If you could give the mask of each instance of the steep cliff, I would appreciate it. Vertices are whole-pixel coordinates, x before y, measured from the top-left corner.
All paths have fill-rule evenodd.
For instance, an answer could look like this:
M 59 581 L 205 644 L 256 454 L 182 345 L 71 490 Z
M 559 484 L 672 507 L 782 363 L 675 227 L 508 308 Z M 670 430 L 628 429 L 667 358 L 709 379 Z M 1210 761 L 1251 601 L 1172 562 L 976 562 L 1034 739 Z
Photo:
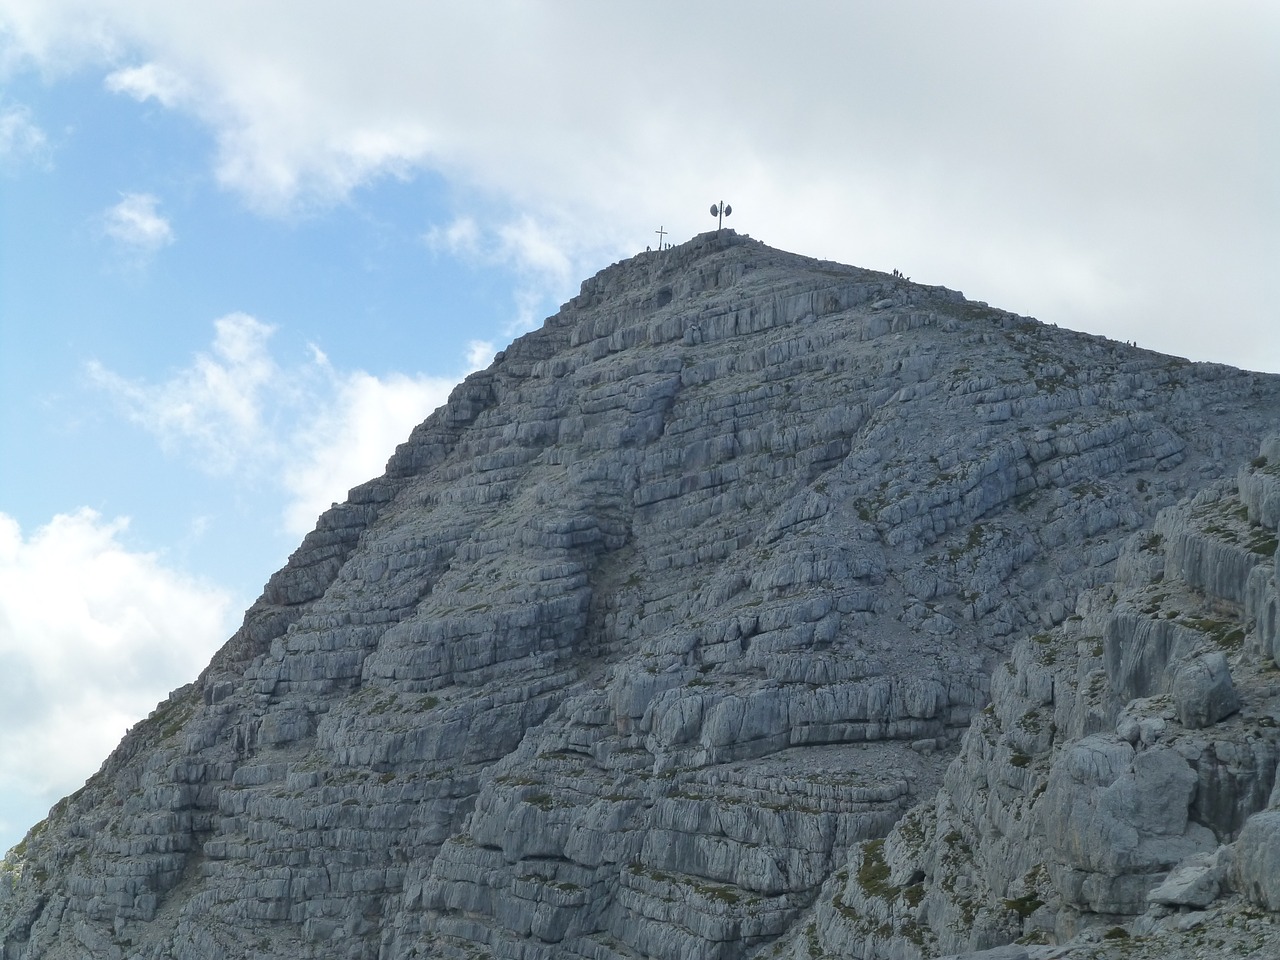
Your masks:
M 1095 914 L 1132 918 L 1167 867 L 1228 841 L 1265 802 L 1275 764 L 1274 737 L 1195 735 L 1228 758 L 1194 765 L 1169 739 L 1146 749 L 1144 729 L 1212 729 L 1233 700 L 1255 697 L 1226 652 L 1276 646 L 1275 605 L 1253 556 L 1275 495 L 1256 492 L 1258 517 L 1222 516 L 1242 543 L 1221 552 L 1162 514 L 1157 550 L 1134 547 L 1160 510 L 1207 489 L 1195 511 L 1228 497 L 1220 485 L 1280 421 L 1280 378 L 1187 362 L 1040 323 L 895 277 L 779 252 L 728 231 L 607 267 L 558 313 L 470 378 L 394 454 L 386 473 L 325 514 L 203 674 L 134 728 L 84 789 L 61 802 L 6 860 L 0 891 L 2 960 L 45 958 L 736 958 L 751 954 L 902 956 L 1081 933 Z M 1254 611 L 1212 645 L 1221 612 L 1150 616 L 1140 600 L 1119 602 L 1161 563 L 1226 609 L 1272 602 L 1269 640 Z M 1118 783 L 1133 803 L 1101 825 L 1076 823 L 1071 811 Z M 1044 827 L 1021 832 L 1007 821 L 1038 803 Z M 850 886 L 882 862 L 889 872 L 859 900 Z

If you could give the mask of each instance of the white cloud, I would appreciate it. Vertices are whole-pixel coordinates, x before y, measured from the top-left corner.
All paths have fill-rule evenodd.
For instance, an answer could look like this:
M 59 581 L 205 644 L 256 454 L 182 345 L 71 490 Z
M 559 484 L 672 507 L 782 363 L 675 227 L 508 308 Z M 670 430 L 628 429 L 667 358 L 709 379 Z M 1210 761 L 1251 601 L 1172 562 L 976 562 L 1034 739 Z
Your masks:
M 103 229 L 106 234 L 132 253 L 143 256 L 148 256 L 174 242 L 175 237 L 170 223 L 156 211 L 160 201 L 154 195 L 143 193 L 127 193 L 122 195 L 121 201 L 105 211 L 103 215 Z
M 381 378 L 359 370 L 336 370 L 321 349 L 312 344 L 308 357 L 291 364 L 277 361 L 269 347 L 274 328 L 246 314 L 236 313 L 216 320 L 212 346 L 164 382 L 152 383 L 126 378 L 95 362 L 88 366 L 89 379 L 119 401 L 127 416 L 159 439 L 168 451 L 189 460 L 203 470 L 249 483 L 275 483 L 285 499 L 281 524 L 290 534 L 301 535 L 311 530 L 319 513 L 345 498 L 350 487 L 383 473 L 387 459 L 415 426 L 445 400 L 456 379 L 394 373 Z M 468 354 L 472 369 L 477 355 L 473 345 Z
M 226 592 L 168 567 L 160 555 L 132 550 L 122 541 L 129 522 L 123 518 L 108 520 L 86 508 L 59 516 L 26 536 L 12 517 L 0 513 L 0 782 L 6 786 L 0 809 L 0 831 L 18 829 L 39 819 L 54 800 L 79 786 L 116 744 L 129 726 L 149 713 L 170 691 L 193 677 L 233 629 L 231 599 Z
M 433 251 L 444 252 L 457 256 L 471 258 L 478 257 L 481 253 L 482 240 L 480 229 L 474 216 L 458 216 L 446 226 L 433 225 L 426 233 L 424 239 Z
M 555 231 L 530 216 L 526 215 L 500 226 L 498 230 L 502 253 L 509 258 L 524 272 L 554 278 L 562 283 L 569 282 L 572 269 L 570 258 L 566 252 L 569 247 L 570 240 L 565 229 Z
M 907 0 L 894 4 L 752 4 L 653 0 L 642 19 L 614 5 L 503 4 L 501 17 L 484 4 L 416 4 L 368 0 L 357 17 L 297 0 L 268 4 L 167 3 L 155 0 L 0 0 L 13 48 L 45 69 L 94 61 L 121 91 L 173 104 L 207 125 L 218 147 L 210 162 L 220 182 L 258 208 L 277 212 L 341 201 L 378 177 L 438 173 L 461 208 L 476 211 L 436 236 L 441 248 L 472 256 L 487 246 L 473 231 L 505 232 L 509 254 L 544 279 L 566 267 L 574 281 L 603 263 L 652 244 L 658 223 L 677 241 L 712 226 L 706 207 L 721 198 L 735 205 L 734 226 L 774 245 L 869 266 L 899 266 L 919 280 L 944 283 L 990 301 L 1040 314 L 1052 303 L 1059 322 L 1092 330 L 1139 324 L 1170 350 L 1219 358 L 1232 347 L 1241 363 L 1256 355 L 1257 331 L 1272 317 L 1269 277 L 1280 243 L 1272 158 L 1280 151 L 1275 49 L 1280 42 L 1280 4 L 1241 1 L 1228 6 L 1087 0 L 1066 6 L 997 0 L 962 6 Z M 1231 316 L 1205 324 L 1223 286 L 1230 277 Z M 1119 285 L 1129 294 L 1120 301 L 1096 295 Z M 1063 250 L 1070 271 L 1046 258 Z
M 45 133 L 35 122 L 29 109 L 21 105 L 0 103 L 0 166 L 12 168 L 29 163 L 40 165 L 47 163 L 49 148 L 48 139 Z
M 542 320 L 539 310 L 557 305 L 570 297 L 576 289 L 584 258 L 580 244 L 575 241 L 573 223 L 565 221 L 555 222 L 524 214 L 487 228 L 481 227 L 476 215 L 460 215 L 446 226 L 434 225 L 423 236 L 428 247 L 436 253 L 446 253 L 468 262 L 501 267 L 515 276 L 513 315 L 503 326 L 503 333 L 510 338 L 534 329 Z
M 331 372 L 329 399 L 318 409 L 313 420 L 301 426 L 291 445 L 295 453 L 282 469 L 282 483 L 289 497 L 284 516 L 285 529 L 299 537 L 314 528 L 316 517 L 334 502 L 344 501 L 350 488 L 381 473 L 393 449 L 407 438 L 412 428 L 446 400 L 455 381 L 435 377 L 392 375 L 381 379 L 360 371 L 342 375 Z
M 165 107 L 175 107 L 184 101 L 190 93 L 189 85 L 184 78 L 170 69 L 158 63 L 148 63 L 139 66 L 119 69 L 107 75 L 104 80 L 105 87 L 111 92 L 126 94 L 141 102 L 153 98 Z
M 188 450 L 204 469 L 216 474 L 227 474 L 247 466 L 250 462 L 278 457 L 279 441 L 264 418 L 266 406 L 287 403 L 296 388 L 275 362 L 267 347 L 274 328 L 246 314 L 236 312 L 215 321 L 215 337 L 209 352 L 198 354 L 190 365 L 163 383 L 149 384 L 124 378 L 94 361 L 87 368 L 92 381 L 115 396 L 123 405 L 130 418 L 158 437 L 169 451 Z
M 498 227 L 499 247 L 502 257 L 514 264 L 520 281 L 515 291 L 516 314 L 503 331 L 512 336 L 533 330 L 541 322 L 540 309 L 549 302 L 558 303 L 566 299 L 576 289 L 574 257 L 580 254 L 571 224 L 562 224 L 552 227 L 527 215 Z
M 494 342 L 483 340 L 470 340 L 467 345 L 467 361 L 470 368 L 475 369 L 484 368 L 491 364 L 496 353 L 496 348 Z

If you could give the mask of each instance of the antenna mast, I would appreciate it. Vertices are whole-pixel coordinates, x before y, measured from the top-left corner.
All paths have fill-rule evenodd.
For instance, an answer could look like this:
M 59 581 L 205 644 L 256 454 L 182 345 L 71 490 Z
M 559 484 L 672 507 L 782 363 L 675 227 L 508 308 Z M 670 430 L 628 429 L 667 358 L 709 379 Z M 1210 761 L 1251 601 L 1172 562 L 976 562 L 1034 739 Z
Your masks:
M 717 235 L 722 227 L 723 219 L 732 213 L 732 207 L 722 201 L 717 204 L 713 204 L 710 209 L 711 215 L 718 217 Z

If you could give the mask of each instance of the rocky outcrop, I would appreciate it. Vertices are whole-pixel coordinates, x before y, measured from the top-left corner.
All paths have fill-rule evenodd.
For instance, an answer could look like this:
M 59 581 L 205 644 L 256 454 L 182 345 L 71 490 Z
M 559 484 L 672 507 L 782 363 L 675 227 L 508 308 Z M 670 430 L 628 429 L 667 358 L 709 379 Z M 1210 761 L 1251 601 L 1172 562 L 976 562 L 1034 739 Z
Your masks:
M 1280 809 L 1272 809 L 1251 817 L 1242 830 L 1235 852 L 1233 880 L 1236 887 L 1252 902 L 1271 911 L 1280 911 Z
M 861 845 L 811 910 L 807 939 L 793 933 L 783 940 L 782 956 L 930 957 L 935 956 L 1052 958 L 1247 956 L 1273 958 L 1280 929 L 1277 893 L 1280 790 L 1276 775 L 1280 749 L 1280 683 L 1258 611 L 1270 609 L 1276 597 L 1276 528 L 1259 522 L 1255 494 L 1275 474 L 1265 454 L 1241 472 L 1235 485 L 1218 484 L 1159 516 L 1152 533 L 1139 533 L 1121 550 L 1115 583 L 1081 595 L 1075 614 L 1057 627 L 1017 642 L 1010 659 L 993 673 L 991 706 L 972 724 L 936 798 L 906 815 L 885 839 Z
M 1227 480 L 1280 418 L 1280 378 L 1191 363 L 1057 328 L 884 274 L 784 254 L 727 231 L 616 264 L 584 283 L 580 295 L 470 378 L 394 453 L 386 473 L 325 514 L 204 673 L 135 727 L 83 790 L 61 802 L 6 860 L 0 894 L 2 959 L 295 957 L 736 958 L 751 954 L 913 957 L 1087 933 L 1096 917 L 1131 926 L 1169 871 L 1231 843 L 1266 805 L 1277 754 L 1256 707 L 1265 676 L 1233 658 L 1275 649 L 1276 579 L 1262 518 L 1271 507 L 1267 463 Z M 1213 860 L 1212 881 L 1266 905 L 1268 862 Z M 1198 874 L 1162 897 L 1202 898 L 1212 884 Z

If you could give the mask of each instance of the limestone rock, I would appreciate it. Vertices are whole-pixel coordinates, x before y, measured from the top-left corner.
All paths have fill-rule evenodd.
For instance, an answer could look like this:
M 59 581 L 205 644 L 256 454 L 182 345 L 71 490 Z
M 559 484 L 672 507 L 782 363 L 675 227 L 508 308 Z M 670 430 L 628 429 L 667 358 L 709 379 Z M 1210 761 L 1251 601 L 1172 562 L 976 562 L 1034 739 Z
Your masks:
M 1272 828 L 1278 795 L 1280 687 L 1262 639 L 1268 626 L 1250 615 L 1275 601 L 1274 551 L 1267 549 L 1264 527 L 1247 520 L 1246 487 L 1256 461 L 1238 477 L 1239 489 L 1218 488 L 1162 512 L 1152 533 L 1139 533 L 1120 550 L 1115 583 L 1081 595 L 1073 619 L 1017 642 L 1007 663 L 992 674 L 992 703 L 972 723 L 936 797 L 906 814 L 884 840 L 854 850 L 843 884 L 827 887 L 812 910 L 811 934 L 784 937 L 783 956 L 930 957 L 945 953 L 969 958 L 1003 943 L 1031 958 L 1200 958 L 1187 931 L 1213 938 L 1227 954 L 1270 960 L 1280 925 L 1275 909 Z M 1210 556 L 1195 541 L 1248 546 L 1256 558 L 1236 569 L 1249 585 L 1242 605 L 1240 585 L 1204 575 L 1204 564 L 1166 563 L 1166 552 Z M 1211 709 L 1206 679 L 1225 672 L 1231 651 L 1232 693 Z
M 1201 853 L 1193 855 L 1182 862 L 1148 895 L 1148 903 L 1174 907 L 1189 907 L 1203 909 L 1217 898 L 1222 888 L 1227 866 L 1222 855 L 1226 848 L 1220 848 L 1212 853 Z
M 940 960 L 1032 960 L 1032 955 L 1025 946 L 1007 945 L 986 950 L 957 954 L 953 954 L 940 958 Z
M 5 960 L 477 957 L 530 960 L 859 956 L 901 959 L 1000 948 L 1029 937 L 1026 954 L 1134 920 L 1170 867 L 1252 831 L 1276 783 L 1275 610 L 1274 527 L 1267 527 L 1273 459 L 1260 462 L 1256 440 L 1280 423 L 1280 378 L 1180 360 L 1051 326 L 889 275 L 786 254 L 727 231 L 617 263 L 584 282 L 580 294 L 459 387 L 392 455 L 385 472 L 324 514 L 206 670 L 133 728 L 84 789 L 60 802 L 8 857 L 0 877 L 0 956 Z M 1178 719 L 1173 689 L 1184 663 L 1227 652 L 1241 709 L 1194 730 Z M 1267 905 L 1266 864 L 1246 861 L 1212 909 L 1247 890 Z
M 1189 855 L 1217 846 L 1212 831 L 1187 819 L 1196 777 L 1190 766 L 1172 748 L 1157 746 L 1138 752 L 1118 738 L 1095 735 L 1075 743 L 1050 774 L 1040 813 L 1047 843 L 1055 859 L 1049 866 L 1051 878 L 1065 901 L 1095 913 L 1138 913 L 1156 877 Z
M 1172 684 L 1172 694 L 1180 722 L 1187 728 L 1200 728 L 1209 726 L 1237 711 L 1241 702 L 1235 690 L 1225 654 L 1217 650 L 1178 665 Z
M 1280 910 L 1280 810 L 1270 810 L 1251 817 L 1241 832 L 1236 848 L 1233 879 L 1237 886 L 1253 903 L 1273 911 Z
M 1265 438 L 1262 443 L 1259 455 L 1246 467 L 1241 468 L 1238 478 L 1241 499 L 1244 503 L 1251 521 L 1265 528 L 1274 529 L 1280 526 L 1280 435 Z

